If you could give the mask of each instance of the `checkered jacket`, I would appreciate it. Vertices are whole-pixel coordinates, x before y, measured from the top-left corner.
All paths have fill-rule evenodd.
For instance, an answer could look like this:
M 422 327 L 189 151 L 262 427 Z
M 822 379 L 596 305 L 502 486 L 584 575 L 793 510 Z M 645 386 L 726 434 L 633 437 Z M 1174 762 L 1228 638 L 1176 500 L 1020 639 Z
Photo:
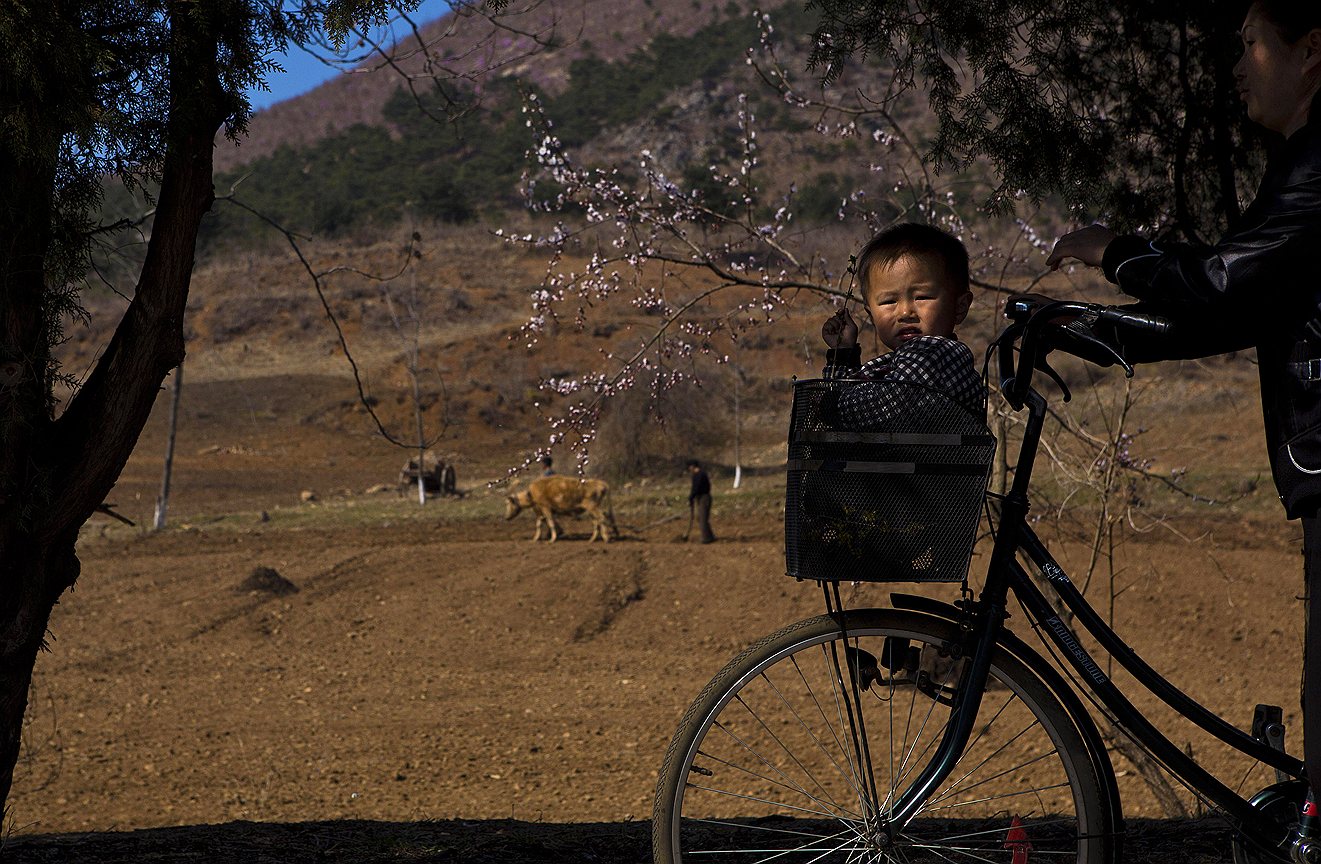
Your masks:
M 854 379 L 866 382 L 850 388 L 841 394 L 837 406 L 838 421 L 846 427 L 863 430 L 889 424 L 914 411 L 915 394 L 921 390 L 892 384 L 917 384 L 944 393 L 976 415 L 985 414 L 986 390 L 977 372 L 973 352 L 955 337 L 920 336 L 905 343 L 893 351 L 877 357 L 859 366 L 860 352 L 859 346 L 828 351 L 823 377 L 829 379 Z

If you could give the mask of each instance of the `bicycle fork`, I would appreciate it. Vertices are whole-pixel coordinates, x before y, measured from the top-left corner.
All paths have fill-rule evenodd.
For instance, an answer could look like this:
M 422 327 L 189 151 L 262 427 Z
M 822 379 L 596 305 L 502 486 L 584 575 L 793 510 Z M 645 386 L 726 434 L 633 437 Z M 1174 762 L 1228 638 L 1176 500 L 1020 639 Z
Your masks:
M 883 826 L 890 841 L 913 818 L 930 797 L 949 776 L 966 748 L 974 727 L 988 679 L 991 661 L 1005 609 L 1002 601 L 997 605 L 984 605 L 973 619 L 976 638 L 969 660 L 962 671 L 948 724 L 933 759 L 928 763 L 913 782 L 899 795 L 889 813 L 883 816 Z M 968 645 L 962 642 L 950 647 L 957 652 L 967 652 Z
M 1003 575 L 1014 558 L 1018 539 L 1018 527 L 1023 524 L 1028 509 L 1026 491 L 1032 467 L 1020 464 L 1010 493 L 1002 499 L 1001 529 L 997 536 L 989 564 L 987 583 L 977 603 L 967 615 L 963 630 L 968 637 L 953 646 L 954 650 L 966 652 L 971 646 L 971 654 L 960 679 L 950 719 L 933 759 L 927 764 L 913 783 L 901 793 L 884 821 L 886 835 L 892 841 L 898 831 L 911 821 L 929 798 L 950 775 L 969 742 L 987 685 L 992 658 L 1006 618 L 1008 583 Z M 1034 452 L 1044 415 L 1044 401 L 1034 393 L 1029 401 L 1033 409 L 1032 418 L 1024 434 L 1024 452 Z
M 973 615 L 967 633 L 976 635 L 976 641 L 964 639 L 949 645 L 954 660 L 966 659 L 957 683 L 950 719 L 933 758 L 886 811 L 877 789 L 867 734 L 861 694 L 859 663 L 850 653 L 847 628 L 836 584 L 833 606 L 829 588 L 823 583 L 828 608 L 832 614 L 838 613 L 845 656 L 842 661 L 831 642 L 832 660 L 852 739 L 853 757 L 860 773 L 857 786 L 866 830 L 870 840 L 883 848 L 893 844 L 902 830 L 953 771 L 971 737 L 989 676 L 991 659 L 1004 615 L 1004 604 L 992 605 L 981 604 L 981 609 Z
M 830 644 L 831 659 L 836 679 L 836 685 L 847 715 L 858 783 L 857 788 L 864 827 L 869 837 L 875 839 L 886 836 L 879 830 L 881 825 L 878 795 L 865 722 L 861 693 L 865 686 L 860 680 L 863 674 L 861 658 L 850 655 L 846 618 L 840 597 L 838 582 L 827 583 L 822 582 L 828 614 L 834 616 L 839 623 L 845 658 L 842 666 L 834 640 Z

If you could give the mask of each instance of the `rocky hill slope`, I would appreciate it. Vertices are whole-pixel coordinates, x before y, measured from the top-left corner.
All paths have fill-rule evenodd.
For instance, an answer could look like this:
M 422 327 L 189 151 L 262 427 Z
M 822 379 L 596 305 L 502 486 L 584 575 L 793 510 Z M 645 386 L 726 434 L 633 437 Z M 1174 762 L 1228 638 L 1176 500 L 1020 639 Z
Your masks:
M 448 88 L 472 78 L 477 87 L 488 70 L 496 79 L 524 79 L 551 93 L 563 92 L 571 63 L 590 55 L 614 63 L 646 48 L 656 35 L 690 36 L 703 26 L 748 14 L 755 4 L 746 0 L 523 0 L 509 4 L 509 11 L 494 23 L 479 16 L 449 15 L 414 29 L 399 20 L 387 32 L 398 40 L 339 76 L 305 94 L 256 113 L 240 146 L 222 142 L 216 153 L 216 171 L 226 173 L 284 147 L 303 147 L 359 124 L 378 126 L 385 122 L 382 109 L 397 89 L 410 83 L 421 93 L 429 88 L 433 75 Z

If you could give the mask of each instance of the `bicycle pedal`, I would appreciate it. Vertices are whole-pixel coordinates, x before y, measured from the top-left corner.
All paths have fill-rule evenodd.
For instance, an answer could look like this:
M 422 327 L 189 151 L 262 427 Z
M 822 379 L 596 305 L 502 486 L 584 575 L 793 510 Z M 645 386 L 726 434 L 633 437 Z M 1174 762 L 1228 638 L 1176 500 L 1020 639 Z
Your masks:
M 1281 706 L 1263 704 L 1255 705 L 1252 727 L 1252 736 L 1259 741 L 1280 752 L 1285 752 L 1285 727 L 1283 723 L 1283 715 Z M 1277 782 L 1284 782 L 1290 779 L 1289 775 L 1279 769 L 1275 770 Z

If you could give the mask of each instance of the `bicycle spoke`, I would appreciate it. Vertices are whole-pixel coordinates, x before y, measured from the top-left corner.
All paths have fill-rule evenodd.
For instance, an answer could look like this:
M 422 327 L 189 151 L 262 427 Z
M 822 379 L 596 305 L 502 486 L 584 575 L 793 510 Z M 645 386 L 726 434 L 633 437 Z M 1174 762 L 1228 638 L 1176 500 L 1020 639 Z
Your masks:
M 894 780 L 896 790 L 917 764 L 918 760 L 913 758 L 913 752 L 916 748 L 917 742 L 923 740 L 924 734 L 936 707 L 939 703 L 932 699 L 913 739 L 913 749 L 905 753 L 899 767 L 902 774 Z M 939 738 L 933 737 L 926 739 L 927 743 L 919 756 L 925 756 L 931 748 L 939 743 Z
M 838 832 L 837 834 L 815 837 L 816 842 L 829 842 L 844 838 L 842 843 L 824 848 L 811 844 L 789 849 L 760 848 L 740 849 L 739 853 L 764 854 L 768 856 L 748 864 L 763 864 L 784 859 L 789 855 L 802 854 L 814 854 L 818 856 L 805 864 L 820 860 L 826 856 L 842 851 L 853 851 L 864 847 L 849 848 L 849 844 L 857 842 L 856 831 L 851 838 L 847 832 Z M 730 850 L 687 850 L 684 855 L 728 855 Z M 729 824 L 706 820 L 694 820 L 707 824 Z M 746 827 L 735 823 L 733 827 L 741 828 Z
M 845 709 L 841 704 L 845 698 L 842 689 L 843 683 L 841 678 L 837 673 L 837 666 L 829 656 L 828 645 L 832 643 L 822 643 L 821 650 L 822 658 L 835 703 L 836 713 L 841 729 L 852 726 L 846 720 L 844 714 Z M 866 814 L 869 810 L 866 791 L 866 785 L 862 776 L 862 766 L 854 760 L 860 756 L 855 744 L 853 751 L 845 750 L 851 764 L 855 766 L 854 774 L 856 781 L 855 788 L 858 794 L 859 811 Z M 854 737 L 851 730 L 850 741 Z
M 815 803 L 819 804 L 824 808 L 834 808 L 835 812 L 831 812 L 831 817 L 838 819 L 850 818 L 854 819 L 859 818 L 856 814 L 849 813 L 833 801 L 825 801 L 811 795 L 800 787 L 788 785 L 780 782 L 772 777 L 758 773 L 743 766 L 718 757 L 704 751 L 699 751 L 699 754 L 709 761 L 723 765 L 754 778 L 762 780 L 786 790 L 799 793 Z
M 977 734 L 964 748 L 964 756 L 975 751 L 976 746 L 1000 718 L 1014 700 L 1012 698 L 1005 701 L 1000 707 L 981 727 Z M 951 790 L 969 776 L 974 773 L 991 758 L 993 758 L 994 754 L 973 767 L 959 780 L 950 785 Z
M 729 798 L 757 803 L 829 819 L 837 819 L 836 815 L 824 810 L 816 810 L 759 797 L 754 795 L 706 786 L 690 781 L 687 785 L 689 789 L 693 789 Z
M 788 628 L 732 661 L 702 694 L 670 748 L 656 804 L 656 864 L 707 861 L 722 864 L 1009 864 L 1030 848 L 1029 860 L 1105 864 L 1113 833 L 1103 813 L 1103 793 L 1077 726 L 1029 668 L 1000 651 L 990 663 L 996 689 L 983 701 L 967 744 L 954 761 L 955 767 L 913 818 L 886 842 L 877 820 L 902 794 L 931 765 L 952 719 L 967 661 L 953 659 L 948 649 L 958 632 L 955 625 L 918 614 L 886 610 L 849 612 L 848 640 L 840 639 L 840 622 L 823 616 Z M 874 759 L 875 778 L 867 778 L 866 749 Z M 892 636 L 896 662 L 885 652 Z
M 689 821 L 699 824 L 704 824 L 735 828 L 740 830 L 755 831 L 793 836 L 811 837 L 828 840 L 844 836 L 850 833 L 856 833 L 856 829 L 841 831 L 830 834 L 811 834 L 803 830 L 796 831 L 785 828 L 779 828 L 729 820 L 705 819 L 690 817 Z
M 967 832 L 960 834 L 948 835 L 940 839 L 944 841 L 964 840 L 979 836 L 994 835 L 1002 835 L 1006 833 L 1005 827 L 997 825 L 980 831 Z M 1057 819 L 1049 821 L 1035 821 L 1031 823 L 1034 828 L 1047 827 L 1053 825 L 1068 825 L 1073 824 L 1071 820 Z M 935 842 L 933 837 L 929 842 Z
M 846 775 L 818 737 L 808 725 L 779 688 L 763 673 L 762 677 L 777 696 L 799 725 L 808 735 L 814 744 L 827 759 L 845 781 L 850 783 L 856 791 L 860 791 L 856 776 L 852 777 Z M 812 701 L 816 703 L 815 694 L 808 682 L 803 678 L 803 684 L 811 695 Z M 839 745 L 838 736 L 834 735 L 832 727 L 832 737 Z M 820 788 L 820 784 L 813 776 L 813 780 Z
M 1010 792 L 978 798 L 940 806 L 924 811 L 928 814 L 939 811 L 943 811 L 995 801 L 999 801 L 1031 794 L 1035 795 L 1040 792 L 1055 789 L 1069 788 L 1069 784 L 1066 780 L 1057 784 Z
M 746 767 L 720 758 L 704 751 L 698 751 L 704 757 L 787 790 L 798 793 L 825 808 L 833 808 L 837 817 L 858 818 L 856 813 L 851 813 L 832 799 L 824 800 L 812 794 L 786 776 L 776 767 L 726 730 L 724 730 L 734 741 L 742 746 L 757 759 L 783 777 L 788 782 L 779 782 L 774 777 L 760 774 Z
M 1011 745 L 1032 729 L 1038 727 L 1040 723 L 1033 722 L 1006 741 L 975 765 L 957 781 L 949 786 L 946 790 L 931 800 L 937 801 L 957 791 L 965 791 L 989 780 L 997 778 L 1007 773 L 1023 767 L 1042 758 L 1047 758 L 1054 755 L 1054 750 L 1045 753 L 1026 763 L 1021 764 L 979 781 L 970 786 L 960 787 L 961 783 L 981 768 L 988 764 Z M 965 753 L 971 750 L 970 744 Z
M 901 741 L 900 751 L 904 752 L 907 748 L 916 704 L 917 689 L 914 685 L 909 687 L 910 696 L 904 731 Z M 899 770 L 894 767 L 892 754 L 890 775 L 891 781 L 885 800 L 884 811 L 892 809 L 901 780 L 899 773 L 902 768 L 902 761 Z M 891 703 L 896 691 L 893 677 L 890 682 Z M 893 753 L 893 733 L 891 739 L 891 745 Z M 890 730 L 893 732 L 893 723 Z
M 977 788 L 995 780 L 1021 770 L 1042 760 L 1057 755 L 1052 751 L 1040 755 L 1020 764 L 1007 769 L 963 788 L 958 791 L 965 793 L 970 790 Z M 1042 787 L 1037 789 L 1026 791 L 1041 791 L 1045 789 L 1057 787 Z M 949 797 L 943 794 L 940 798 Z
M 855 766 L 852 761 L 851 755 L 836 733 L 836 729 L 826 715 L 825 710 L 818 699 L 815 690 L 807 680 L 795 656 L 790 659 L 812 702 L 816 707 L 825 727 L 830 730 L 831 736 L 835 744 L 843 754 L 849 767 L 849 773 L 845 774 L 843 770 L 832 758 L 831 762 L 850 785 L 860 796 L 862 790 L 861 781 Z

